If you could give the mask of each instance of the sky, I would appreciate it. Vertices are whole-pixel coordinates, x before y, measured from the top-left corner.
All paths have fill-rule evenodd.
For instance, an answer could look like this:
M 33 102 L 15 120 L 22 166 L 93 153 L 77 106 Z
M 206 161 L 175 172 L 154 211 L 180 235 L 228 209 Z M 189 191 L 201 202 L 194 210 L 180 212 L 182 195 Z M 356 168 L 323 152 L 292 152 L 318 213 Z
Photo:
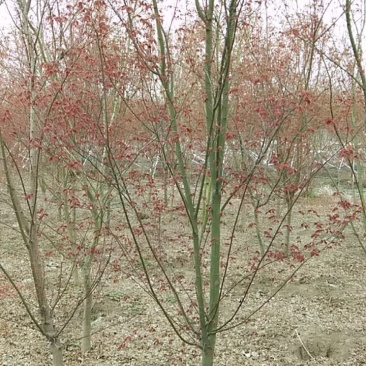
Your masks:
M 262 7 L 263 13 L 270 17 L 271 21 L 278 22 L 283 14 L 285 14 L 285 7 L 293 13 L 304 11 L 306 7 L 309 8 L 308 4 L 314 2 L 311 0 L 262 0 Z M 342 12 L 342 6 L 345 2 L 345 0 L 324 0 L 324 3 L 331 5 L 326 10 L 326 14 L 324 18 L 329 25 L 332 21 L 332 20 L 341 17 L 338 21 L 335 30 L 338 35 L 345 34 L 346 27 L 345 16 L 341 16 Z M 15 2 L 14 0 L 0 0 L 0 28 L 3 32 L 9 29 L 12 24 L 12 18 L 9 16 L 8 7 L 12 7 Z M 365 15 L 364 0 L 353 0 L 352 5 L 355 11 L 357 6 L 362 10 L 358 15 L 357 23 L 360 24 L 360 19 L 363 13 Z M 193 7 L 193 0 L 165 0 L 167 4 L 171 3 L 172 7 L 179 1 L 185 7 Z M 366 49 L 366 33 L 365 36 L 365 45 L 364 49 Z M 166 19 L 169 24 L 169 14 Z M 35 2 L 39 0 L 32 0 Z M 203 3 L 205 0 L 201 0 Z
M 5 28 L 9 27 L 12 23 L 11 17 L 9 15 L 7 7 L 7 4 L 10 3 L 9 0 L 2 1 L 0 0 L 0 28 Z

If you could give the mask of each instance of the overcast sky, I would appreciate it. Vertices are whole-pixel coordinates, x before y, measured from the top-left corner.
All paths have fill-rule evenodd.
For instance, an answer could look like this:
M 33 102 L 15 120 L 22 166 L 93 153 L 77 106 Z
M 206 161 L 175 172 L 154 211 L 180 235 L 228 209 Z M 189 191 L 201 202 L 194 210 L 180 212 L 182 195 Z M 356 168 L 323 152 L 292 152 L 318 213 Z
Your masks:
M 263 13 L 266 5 L 267 5 L 267 15 L 271 18 L 271 22 L 279 22 L 285 13 L 289 10 L 293 15 L 297 12 L 301 12 L 313 2 L 312 0 L 264 0 L 262 4 Z M 5 30 L 9 29 L 12 23 L 11 17 L 9 15 L 7 7 L 11 7 L 16 2 L 13 0 L 0 0 L 1 5 L 0 6 L 0 29 Z M 329 25 L 334 18 L 338 18 L 342 13 L 342 8 L 341 4 L 345 3 L 345 0 L 326 0 L 325 3 L 330 4 L 326 12 L 325 20 Z M 346 28 L 345 23 L 345 16 L 343 15 L 338 21 L 335 30 L 336 33 L 340 35 L 345 33 Z M 364 0 L 354 0 L 352 3 L 353 9 L 356 10 L 356 6 L 359 6 L 362 11 L 357 13 L 360 18 L 365 11 L 364 6 Z M 186 8 L 189 4 L 193 4 L 193 0 L 164 0 L 169 4 L 175 5 L 177 1 Z M 169 15 L 165 20 L 169 23 Z M 287 11 L 285 11 L 285 7 L 287 7 Z M 34 0 L 35 2 L 40 0 Z M 356 11 L 354 11 L 355 15 Z
M 3 28 L 9 26 L 12 22 L 7 9 L 7 6 L 10 2 L 7 0 L 7 4 L 5 2 L 5 0 L 0 6 L 0 27 Z M 0 4 L 1 2 L 1 0 L 0 0 Z

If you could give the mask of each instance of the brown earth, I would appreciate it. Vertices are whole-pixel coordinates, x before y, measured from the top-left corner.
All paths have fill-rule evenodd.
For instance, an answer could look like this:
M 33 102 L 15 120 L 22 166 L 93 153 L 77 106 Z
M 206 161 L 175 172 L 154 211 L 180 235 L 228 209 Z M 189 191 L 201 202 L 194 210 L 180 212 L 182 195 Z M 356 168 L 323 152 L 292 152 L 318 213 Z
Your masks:
M 289 365 L 345 365 L 353 366 L 366 364 L 366 256 L 356 242 L 350 229 L 344 241 L 308 261 L 282 290 L 262 308 L 240 326 L 218 336 L 216 365 L 284 366 Z M 66 365 L 110 366 L 115 365 L 148 365 L 152 366 L 199 365 L 199 350 L 182 344 L 171 328 L 158 307 L 140 286 L 141 281 L 123 269 L 108 270 L 102 284 L 95 295 L 92 350 L 84 355 L 79 351 L 80 310 L 65 330 L 62 337 Z M 15 293 L 1 273 L 0 278 L 0 366 L 39 366 L 52 364 L 47 344 L 31 322 Z M 29 301 L 33 310 L 35 302 L 32 292 L 33 287 L 25 252 L 20 241 L 14 215 L 7 206 L 2 205 L 0 215 L 2 225 L 0 240 L 0 259 Z M 243 320 L 271 296 L 299 263 L 285 261 L 267 267 L 259 272 L 239 313 L 237 320 Z M 172 271 L 182 275 L 185 289 L 193 296 L 192 281 L 194 274 L 190 264 L 179 257 L 188 258 L 190 253 L 179 249 L 178 244 L 170 240 L 181 230 L 175 217 L 175 224 L 163 222 L 164 252 L 174 264 Z M 254 253 L 256 240 L 252 231 L 246 231 L 246 224 L 242 222 L 243 228 L 237 237 L 244 250 L 236 252 L 236 258 L 228 279 L 228 285 L 234 284 L 248 266 L 250 256 Z M 237 286 L 227 297 L 222 307 L 221 319 L 229 317 L 242 299 L 243 286 Z M 302 210 L 315 209 L 322 212 L 320 220 L 325 220 L 330 201 L 318 198 L 302 200 Z M 72 288 L 55 310 L 57 323 L 62 324 L 68 313 L 62 310 L 73 302 Z M 52 255 L 47 261 L 46 272 L 56 283 L 60 272 L 60 258 Z M 311 230 L 301 227 L 302 216 L 295 215 L 293 237 L 298 239 L 311 234 Z M 174 307 L 177 300 L 169 293 L 161 289 L 161 296 L 167 307 Z M 57 290 L 54 285 L 49 285 L 51 296 L 55 298 Z M 229 215 L 226 223 L 229 228 L 233 221 Z

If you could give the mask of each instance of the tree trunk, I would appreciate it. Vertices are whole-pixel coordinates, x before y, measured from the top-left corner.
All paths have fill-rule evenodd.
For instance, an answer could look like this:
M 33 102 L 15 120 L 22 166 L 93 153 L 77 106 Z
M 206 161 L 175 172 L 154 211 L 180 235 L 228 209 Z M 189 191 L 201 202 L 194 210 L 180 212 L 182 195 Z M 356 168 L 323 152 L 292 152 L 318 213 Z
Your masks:
M 287 205 L 288 209 L 287 210 L 286 223 L 285 242 L 285 253 L 286 257 L 288 257 L 290 252 L 291 232 L 292 228 L 291 227 L 292 221 L 293 201 L 293 197 L 292 197 L 288 199 Z
M 53 366 L 63 366 L 64 363 L 63 362 L 62 347 L 58 337 L 51 343 L 50 349 L 51 347 L 51 351 L 53 358 Z
M 214 334 L 207 337 L 206 341 L 203 345 L 202 353 L 201 358 L 201 366 L 213 366 L 214 364 L 214 352 L 216 340 L 216 334 Z
M 82 330 L 82 340 L 81 349 L 82 353 L 87 352 L 91 349 L 91 323 L 92 301 L 93 300 L 92 293 L 90 274 L 91 268 L 88 262 L 83 270 L 83 276 L 84 294 L 85 296 L 83 313 Z
M 58 336 L 55 329 L 52 314 L 50 309 L 48 305 L 45 305 L 46 307 L 45 311 L 42 313 L 43 319 L 43 329 L 45 333 L 47 338 L 50 342 L 50 350 L 52 355 L 53 361 L 53 366 L 64 366 L 63 359 L 62 345 Z

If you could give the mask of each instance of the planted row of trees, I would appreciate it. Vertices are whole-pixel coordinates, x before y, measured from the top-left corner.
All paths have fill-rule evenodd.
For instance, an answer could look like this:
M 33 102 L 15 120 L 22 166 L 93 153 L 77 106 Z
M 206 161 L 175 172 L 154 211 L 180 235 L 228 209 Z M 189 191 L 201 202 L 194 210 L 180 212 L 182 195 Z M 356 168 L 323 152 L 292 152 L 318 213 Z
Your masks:
M 107 1 L 75 2 L 18 0 L 13 11 L 14 26 L 1 46 L 1 115 L 0 143 L 4 184 L 8 188 L 7 201 L 14 211 L 24 248 L 34 284 L 35 307 L 26 299 L 5 261 L 0 261 L 0 270 L 14 287 L 33 322 L 50 343 L 54 365 L 63 365 L 62 333 L 79 309 L 83 307 L 81 349 L 85 352 L 91 348 L 91 313 L 94 292 L 112 262 L 120 261 L 121 267 L 133 272 L 157 304 L 178 337 L 186 343 L 201 350 L 203 365 L 213 365 L 217 335 L 243 324 L 249 318 L 242 315 L 246 297 L 259 270 L 275 261 L 297 261 L 299 266 L 339 240 L 342 229 L 356 220 L 364 212 L 362 154 L 351 147 L 362 143 L 365 112 L 362 93 L 365 87 L 361 56 L 361 31 L 354 35 L 355 22 L 350 2 L 346 1 L 341 18 L 326 22 L 325 17 L 331 2 L 315 1 L 305 10 L 289 13 L 276 25 L 268 11 L 272 4 L 238 0 L 197 2 L 186 10 L 156 1 Z M 304 214 L 304 226 L 312 229 L 304 245 L 291 235 L 294 228 L 292 217 L 302 196 L 313 194 L 314 179 L 343 161 L 349 169 L 349 180 L 356 183 L 361 205 L 348 203 L 339 191 L 339 205 L 327 222 L 316 222 Z M 191 253 L 185 258 L 194 275 L 192 283 L 177 276 L 175 252 Z M 332 32 L 342 21 L 347 25 L 350 48 L 334 49 Z M 167 243 L 164 227 L 172 215 L 182 219 L 172 242 Z M 246 251 L 248 266 L 233 283 L 229 274 Z M 230 314 L 219 315 L 233 289 L 239 301 Z M 62 269 L 58 275 L 46 275 L 47 261 L 59 262 Z M 258 248 L 243 244 L 242 235 L 257 238 Z M 160 292 L 162 288 L 175 299 L 174 308 L 167 304 Z M 55 311 L 63 312 L 63 324 L 55 322 Z M 291 277 L 291 272 L 273 292 L 277 293 Z M 66 296 L 74 300 L 66 306 L 63 301 Z M 52 289 L 57 289 L 58 297 L 51 296 Z M 159 282 L 151 280 L 158 272 Z

